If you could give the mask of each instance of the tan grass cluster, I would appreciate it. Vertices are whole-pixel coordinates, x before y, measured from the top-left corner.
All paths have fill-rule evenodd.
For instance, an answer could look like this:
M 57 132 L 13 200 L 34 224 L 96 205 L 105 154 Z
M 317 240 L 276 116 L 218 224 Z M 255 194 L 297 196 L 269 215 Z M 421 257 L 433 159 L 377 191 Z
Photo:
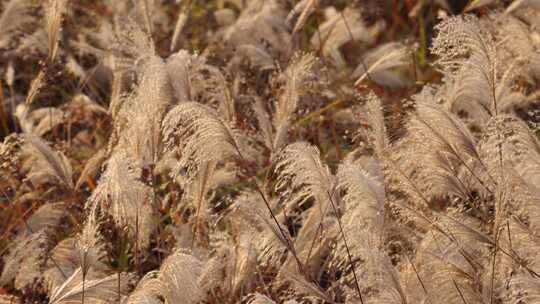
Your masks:
M 463 13 L 451 16 L 454 1 L 407 1 L 408 11 L 393 11 L 390 19 L 379 12 L 397 1 L 252 0 L 190 1 L 130 0 L 66 1 L 5 0 L 0 2 L 0 133 L 4 139 L 0 146 L 0 303 L 122 303 L 126 304 L 241 303 L 376 303 L 413 304 L 538 303 L 540 298 L 540 151 L 538 106 L 540 98 L 540 1 L 518 0 L 505 6 L 494 1 L 470 1 Z M 412 33 L 401 33 L 390 21 L 408 17 L 414 26 Z M 440 18 L 431 32 L 426 29 L 427 15 L 436 13 Z

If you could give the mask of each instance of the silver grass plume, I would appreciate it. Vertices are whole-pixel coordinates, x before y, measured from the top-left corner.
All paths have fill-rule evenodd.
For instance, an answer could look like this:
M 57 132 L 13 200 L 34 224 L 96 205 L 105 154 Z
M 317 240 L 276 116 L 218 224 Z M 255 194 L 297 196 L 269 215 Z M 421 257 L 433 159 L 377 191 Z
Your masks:
M 244 290 L 249 290 L 249 287 L 255 278 L 255 273 L 257 266 L 257 252 L 250 236 L 246 234 L 242 234 L 235 248 L 235 252 L 234 275 L 232 280 L 231 293 L 234 294 L 243 293 Z
M 319 4 L 319 0 L 303 0 L 298 2 L 288 15 L 287 18 L 287 23 L 291 23 L 294 18 L 297 17 L 297 19 L 292 31 L 293 35 L 297 33 L 303 28 L 311 14 L 313 13 Z
M 494 0 L 473 0 L 465 7 L 464 12 L 469 12 L 482 7 L 487 6 L 495 2 Z
M 30 133 L 40 137 L 52 130 L 57 126 L 63 123 L 66 115 L 62 110 L 52 107 L 45 107 L 33 110 L 30 110 L 30 106 L 25 104 L 19 104 L 16 109 L 15 114 L 21 126 L 22 131 L 25 133 Z
M 8 135 L 0 145 L 0 171 L 2 174 L 0 180 L 3 182 L 8 179 L 11 174 L 19 170 L 19 164 L 21 160 L 20 150 L 23 143 L 20 137 L 16 135 Z
M 212 109 L 199 103 L 191 102 L 185 102 L 176 106 L 168 113 L 163 121 L 163 134 L 166 153 L 175 152 L 180 156 L 174 167 L 172 173 L 174 180 L 180 175 L 186 178 L 183 182 L 187 192 L 185 198 L 196 207 L 195 231 L 199 230 L 201 221 L 207 218 L 206 194 L 214 187 L 216 182 L 228 180 L 227 174 L 218 176 L 216 168 L 218 162 L 234 157 L 244 157 L 238 147 L 232 132 L 226 124 Z
M 96 208 L 92 208 L 87 216 L 87 218 L 82 231 L 77 236 L 75 239 L 75 245 L 78 261 L 84 278 L 86 277 L 88 272 L 91 268 L 98 270 L 105 267 L 100 260 L 105 255 L 105 251 L 103 247 L 101 236 L 99 231 L 100 225 Z
M 535 219 L 540 215 L 540 208 L 538 208 L 540 200 L 540 188 L 537 182 L 540 177 L 540 142 L 535 133 L 535 129 L 529 128 L 527 124 L 516 117 L 512 117 L 502 126 L 509 133 L 505 133 L 506 141 L 503 146 L 503 156 L 504 161 L 514 166 L 514 170 L 509 170 L 509 176 L 517 178 L 511 181 L 514 190 L 512 197 L 519 205 L 519 209 L 514 211 L 515 214 L 523 214 L 529 217 L 529 224 L 535 232 L 540 227 Z
M 47 29 L 48 39 L 48 47 L 49 55 L 48 59 L 51 63 L 55 59 L 57 54 L 60 36 L 61 26 L 63 18 L 68 6 L 68 0 L 48 0 L 45 6 L 45 13 Z
M 41 230 L 26 236 L 18 237 L 15 241 L 15 245 L 3 259 L 3 264 L 4 264 L 0 278 L 0 286 L 4 286 L 15 279 L 16 288 L 24 289 L 28 285 L 32 284 L 37 279 L 41 278 L 41 265 L 45 258 L 45 251 L 47 243 L 47 236 L 45 230 Z
M 373 247 L 365 247 L 366 263 L 366 267 L 369 273 L 366 284 L 375 290 L 366 302 L 368 303 L 391 304 L 405 304 L 409 303 L 406 291 L 399 275 L 398 269 L 393 265 L 390 257 L 383 251 L 379 248 Z
M 491 65 L 495 63 L 496 52 L 492 35 L 489 32 L 476 17 L 469 15 L 450 18 L 438 24 L 436 28 L 438 32 L 433 44 L 431 51 L 438 56 L 437 62 L 444 71 L 452 72 L 456 72 L 464 62 L 468 60 L 468 56 L 478 56 L 478 62 L 483 58 Z M 495 75 L 484 75 L 487 77 L 491 77 Z
M 491 172 L 498 180 L 498 186 L 495 195 L 495 229 L 499 229 L 499 225 L 503 224 L 508 221 L 508 216 L 516 211 L 513 205 L 525 208 L 536 202 L 534 180 L 534 173 L 540 165 L 540 141 L 526 123 L 517 117 L 510 115 L 496 115 L 487 122 L 481 143 L 481 149 Z
M 502 248 L 509 250 L 521 258 L 517 264 L 514 260 L 508 261 L 503 255 L 499 255 L 497 267 L 499 270 L 499 276 L 504 279 L 503 286 L 507 287 L 507 296 L 514 300 L 514 304 L 523 301 L 528 302 L 538 298 L 538 272 L 540 268 L 540 260 L 535 253 L 540 249 L 540 243 L 536 233 L 537 229 L 536 224 L 531 225 L 526 223 L 528 221 L 532 222 L 538 213 L 537 209 L 535 214 L 530 217 L 516 216 L 512 217 L 506 226 L 507 231 L 501 231 L 502 235 L 500 243 Z M 538 209 L 537 205 L 532 208 Z
M 337 231 L 336 218 L 332 211 L 331 205 L 327 203 L 323 205 L 319 203 L 311 208 L 302 215 L 302 225 L 299 229 L 294 241 L 294 246 L 298 257 L 303 263 L 303 272 L 300 274 L 310 278 L 315 277 L 324 269 L 326 261 L 326 257 L 330 254 L 333 242 L 337 240 Z M 280 269 L 278 280 L 282 278 L 287 280 L 294 279 L 294 274 L 291 278 L 291 275 L 296 273 L 296 262 L 292 256 L 289 256 Z
M 196 257 L 182 250 L 177 250 L 164 261 L 160 268 L 158 279 L 161 287 L 162 295 L 165 299 L 167 303 L 175 303 L 182 304 L 197 303 L 204 299 L 204 293 L 198 283 L 198 279 L 202 272 L 202 262 Z
M 346 239 L 350 240 L 350 252 L 354 259 L 359 258 L 363 260 L 365 264 L 359 269 L 363 288 L 375 290 L 378 292 L 371 292 L 367 299 L 367 303 L 407 303 L 405 295 L 397 271 L 393 266 L 388 255 L 384 252 L 383 245 L 386 239 L 384 228 L 385 224 L 385 206 L 386 196 L 384 187 L 382 183 L 382 176 L 374 176 L 366 171 L 362 167 L 351 160 L 347 160 L 339 166 L 337 175 L 338 181 L 338 188 L 345 192 L 342 197 L 344 208 L 341 220 Z M 343 267 L 347 258 L 344 246 L 339 245 L 334 253 L 338 263 Z M 350 279 L 350 274 L 345 277 Z
M 305 295 L 310 298 L 323 300 L 328 303 L 335 303 L 331 297 L 325 293 L 323 289 L 313 282 L 306 280 L 306 278 L 298 275 L 292 274 L 287 274 L 289 281 L 293 284 L 296 294 L 301 295 Z
M 252 242 L 252 236 L 243 233 L 239 238 L 235 245 L 226 240 L 218 241 L 218 246 L 211 258 L 207 262 L 198 280 L 199 286 L 213 297 L 225 296 L 229 297 L 233 297 L 244 294 L 245 290 L 250 290 L 253 285 L 253 281 L 256 277 L 257 265 L 257 256 L 255 246 Z
M 250 290 L 257 270 L 257 254 L 252 239 L 253 236 L 248 233 L 242 233 L 234 244 L 225 234 L 217 233 L 213 235 L 216 248 L 211 256 L 207 259 L 197 282 L 201 289 L 212 297 L 217 297 L 221 296 L 232 297 L 243 294 L 246 290 Z
M 252 105 L 253 112 L 257 122 L 260 136 L 262 141 L 266 147 L 271 148 L 273 145 L 273 134 L 274 136 L 272 121 L 268 112 L 262 99 L 255 95 Z
M 165 63 L 159 57 L 152 57 L 143 65 L 144 69 L 141 73 L 141 80 L 133 95 L 129 96 L 124 103 L 120 114 L 125 120 L 125 126 L 120 133 L 119 145 L 133 156 L 143 168 L 155 165 L 161 157 L 161 135 L 160 124 L 168 105 L 172 102 L 172 94 L 171 89 L 168 85 L 169 81 Z
M 243 10 L 235 23 L 226 29 L 224 36 L 224 40 L 231 45 L 239 46 L 246 45 L 251 45 L 267 49 L 264 44 L 268 43 L 273 54 L 280 54 L 289 57 L 291 38 L 288 27 L 285 21 L 287 13 L 283 4 L 276 0 L 265 1 L 257 0 L 253 0 L 248 3 L 247 7 Z M 265 40 L 265 43 L 260 42 Z
M 299 208 L 310 199 L 314 200 L 314 205 L 303 216 L 303 222 L 294 243 L 296 253 L 288 258 L 280 270 L 280 276 L 285 276 L 289 273 L 294 273 L 298 258 L 304 262 L 310 269 L 302 269 L 305 275 L 316 274 L 322 266 L 322 257 L 329 253 L 330 242 L 334 239 L 333 229 L 335 225 L 332 205 L 335 200 L 335 179 L 327 166 L 322 163 L 318 149 L 305 142 L 297 142 L 287 146 L 274 156 L 273 165 L 277 177 L 275 188 L 280 195 L 284 202 L 285 213 L 289 214 Z M 317 242 L 313 240 L 320 238 Z
M 78 235 L 78 236 L 65 239 L 60 242 L 50 253 L 55 262 L 47 263 L 48 269 L 44 274 L 45 280 L 48 293 L 50 294 L 66 281 L 65 280 L 73 274 L 76 270 L 80 268 L 82 272 L 82 281 L 101 278 L 110 270 L 101 260 L 105 254 L 103 246 L 99 241 L 91 249 L 82 244 L 84 236 Z M 88 241 L 87 245 L 91 245 Z
M 3 11 L 0 17 L 0 48 L 4 48 L 8 47 L 13 37 L 21 31 L 25 25 L 35 21 L 35 17 L 30 14 L 31 10 L 36 6 L 33 0 L 11 0 L 3 5 Z
M 15 287 L 20 291 L 43 278 L 44 262 L 47 261 L 53 265 L 58 262 L 46 252 L 47 248 L 47 239 L 55 230 L 66 215 L 65 204 L 60 202 L 46 204 L 42 206 L 26 221 L 22 231 L 14 241 L 16 244 L 20 242 L 29 246 L 24 248 L 25 251 L 18 253 L 22 256 L 21 264 L 15 279 Z M 31 250 L 27 247 L 34 247 L 34 251 Z M 26 239 L 30 239 L 30 243 L 26 243 Z M 39 238 L 34 242 L 36 235 Z M 58 265 L 54 265 L 58 269 Z
M 188 21 L 190 16 L 191 8 L 191 4 L 190 6 L 191 1 L 187 1 L 188 3 L 187 5 L 183 5 L 183 7 L 179 10 L 173 33 L 171 40 L 170 51 L 172 52 L 176 50 L 179 38 L 181 33 Z
M 224 74 L 217 68 L 199 60 L 198 64 L 194 64 L 193 71 L 191 71 L 191 83 L 192 99 L 207 104 L 215 104 L 219 111 L 227 122 L 235 122 L 236 114 L 234 99 L 230 88 Z
M 258 46 L 249 44 L 245 44 L 240 46 L 236 49 L 236 53 L 238 56 L 232 62 L 234 63 L 238 60 L 243 60 L 247 58 L 252 66 L 262 71 L 270 71 L 276 68 L 274 60 L 267 50 L 265 50 L 262 46 Z
M 107 268 L 100 260 L 105 253 L 99 232 L 99 227 L 96 216 L 95 209 L 92 209 L 89 213 L 82 231 L 75 237 L 66 238 L 57 244 L 50 252 L 51 257 L 47 265 L 49 269 L 45 272 L 44 276 L 48 291 L 51 292 L 59 286 L 80 267 L 82 270 L 83 280 L 90 278 L 96 278 L 104 273 Z
M 28 134 L 22 134 L 21 137 L 24 143 L 23 148 L 23 153 L 28 159 L 28 164 L 29 172 L 26 179 L 40 181 L 43 179 L 49 179 L 69 189 L 73 189 L 72 168 L 68 159 L 61 152 L 57 152 L 50 148 L 44 140 L 34 135 Z
M 464 77 L 454 76 L 446 74 L 443 79 L 442 85 L 430 87 L 431 88 L 430 93 L 433 99 L 441 103 L 441 105 L 449 111 L 457 115 L 459 113 L 461 119 L 469 125 L 481 127 L 485 121 L 489 120 L 490 114 L 486 109 L 486 106 L 470 99 L 468 96 L 468 91 L 466 88 L 468 84 L 466 79 Z M 428 86 L 423 89 L 428 90 Z
M 115 59 L 114 63 L 116 68 L 120 70 L 129 70 L 138 66 L 138 64 L 156 56 L 156 51 L 154 43 L 151 36 L 146 32 L 134 21 L 128 18 L 125 22 L 118 22 L 115 31 L 115 36 L 114 41 L 111 47 Z
M 383 238 L 383 230 L 385 211 L 385 202 L 386 198 L 384 186 L 382 183 L 382 177 L 378 176 L 373 176 L 358 165 L 348 161 L 339 166 L 337 175 L 339 188 L 345 191 L 342 199 L 345 206 L 342 221 L 345 227 L 357 228 L 348 232 L 346 228 L 346 233 L 351 233 L 350 238 L 354 239 L 364 236 L 365 241 L 376 242 L 374 244 L 380 244 Z
M 15 288 L 21 290 L 41 280 L 43 276 L 44 264 L 48 257 L 46 250 L 48 245 L 47 239 L 51 233 L 59 224 L 61 220 L 66 214 L 64 203 L 50 203 L 42 206 L 24 222 L 24 226 L 13 241 L 14 246 L 9 252 L 4 259 L 4 267 L 0 277 L 0 285 L 3 285 L 15 278 Z
M 23 56 L 28 53 L 42 55 L 47 57 L 49 44 L 48 35 L 46 29 L 40 28 L 32 33 L 22 37 L 19 42 L 17 47 L 14 52 Z
M 79 79 L 82 80 L 88 77 L 88 75 L 85 70 L 78 62 L 73 56 L 69 55 L 68 56 L 66 64 L 66 68 L 69 72 L 72 76 L 73 75 Z
M 209 162 L 204 162 L 199 166 L 199 170 L 194 180 L 193 180 L 186 185 L 186 194 L 181 198 L 184 200 L 193 205 L 196 210 L 195 226 L 196 232 L 200 232 L 199 226 L 201 225 L 201 221 L 204 223 L 208 217 L 209 206 L 207 204 L 207 195 L 212 186 L 211 184 L 216 168 L 217 162 L 213 161 L 207 161 Z M 197 235 L 193 236 L 197 238 Z
M 382 160 L 385 156 L 385 154 L 390 142 L 385 122 L 383 105 L 380 98 L 371 91 L 366 97 L 365 115 L 364 119 L 366 119 L 369 125 L 368 131 L 365 131 L 365 136 L 373 148 L 377 157 Z
M 64 108 L 70 113 L 75 112 L 79 110 L 83 112 L 86 115 L 104 115 L 108 114 L 108 110 L 104 107 L 93 100 L 88 96 L 84 94 L 76 94 L 72 99 L 69 104 Z
M 80 258 L 79 259 L 80 252 L 77 246 L 77 241 L 76 237 L 70 237 L 59 242 L 49 253 L 51 257 L 56 262 L 49 261 L 46 265 L 48 269 L 43 274 L 44 280 L 44 284 L 48 293 L 51 294 L 53 290 L 54 290 L 64 283 L 66 279 L 74 273 L 82 265 Z M 86 272 L 85 279 L 94 279 L 103 276 L 106 270 L 110 270 L 101 262 L 92 263 L 92 267 Z M 97 250 L 102 250 L 101 246 L 94 249 Z M 104 252 L 100 252 L 101 256 Z M 88 265 L 91 263 L 86 263 L 84 264 Z
M 271 266 L 278 262 L 287 245 L 287 240 L 283 239 L 276 224 L 272 222 L 271 218 L 266 207 L 258 194 L 251 192 L 244 192 L 236 198 L 235 203 L 231 210 L 229 218 L 235 228 L 241 233 L 240 238 L 242 240 L 247 239 L 259 241 L 251 243 L 257 254 L 257 259 L 260 266 Z M 271 207 L 275 208 L 274 202 L 271 202 Z
M 492 117 L 486 124 L 482 140 L 480 143 L 483 154 L 492 168 L 498 168 L 500 165 L 500 160 L 515 167 L 524 168 L 528 165 L 540 165 L 540 161 L 538 157 L 540 154 L 540 142 L 534 132 L 535 130 L 530 128 L 525 121 L 514 115 L 509 115 L 503 114 Z
M 192 96 L 191 82 L 193 72 L 192 71 L 193 66 L 198 64 L 198 56 L 189 54 L 186 50 L 180 50 L 167 58 L 166 63 L 166 68 L 175 97 L 178 102 L 183 102 L 192 100 L 191 96 Z
M 113 274 L 102 278 L 85 280 L 83 284 L 83 277 L 81 268 L 78 268 L 70 277 L 65 280 L 63 284 L 57 287 L 52 293 L 49 299 L 49 304 L 73 303 L 83 303 L 82 297 L 83 291 L 85 299 L 106 302 L 119 297 L 118 292 L 118 274 Z M 120 289 L 121 295 L 125 296 L 128 284 L 132 279 L 132 275 L 126 273 L 122 273 L 122 285 Z
M 275 112 L 273 121 L 275 132 L 272 149 L 276 151 L 287 143 L 287 133 L 293 118 L 293 114 L 297 109 L 301 94 L 313 83 L 315 76 L 313 69 L 316 59 L 311 53 L 306 54 L 297 54 L 284 72 L 280 76 L 284 82 L 283 92 L 277 100 L 275 104 Z
M 479 188 L 484 191 L 491 192 L 493 188 L 492 183 L 494 182 L 486 170 L 485 165 L 478 151 L 475 138 L 463 123 L 454 115 L 445 110 L 440 106 L 428 101 L 428 96 L 423 93 L 417 96 L 416 113 L 409 122 L 407 130 L 412 138 L 414 148 L 424 152 L 422 160 L 418 159 L 418 163 L 426 172 L 422 182 L 433 194 L 449 192 L 465 198 L 470 189 Z M 407 154 L 410 162 L 415 160 L 415 155 Z M 424 160 L 427 155 L 430 161 Z M 443 189 L 437 188 L 443 185 Z
M 107 153 L 106 148 L 102 148 L 95 153 L 91 158 L 87 160 L 85 165 L 82 170 L 78 179 L 75 185 L 75 189 L 79 189 L 87 180 L 87 178 L 96 178 L 97 174 L 101 169 L 102 164 L 106 161 L 108 157 Z
M 180 184 L 184 189 L 184 194 L 178 208 L 185 208 L 185 206 L 191 206 L 195 210 L 195 228 L 197 232 L 204 233 L 198 229 L 210 219 L 211 211 L 211 207 L 209 203 L 214 198 L 216 193 L 215 190 L 219 188 L 220 186 L 232 183 L 236 180 L 236 173 L 228 166 L 218 167 L 216 161 L 211 161 L 200 164 L 199 171 L 196 175 L 193 180 L 181 181 Z
M 23 230 L 29 233 L 37 232 L 43 229 L 55 228 L 59 225 L 62 218 L 66 215 L 65 204 L 66 203 L 59 202 L 55 203 L 48 203 L 42 206 L 27 219 Z
M 534 9 L 539 10 L 540 8 L 540 1 L 536 0 L 514 0 L 511 5 L 508 6 L 505 12 L 507 13 L 511 13 L 515 11 L 523 9 L 528 7 Z
M 540 55 L 536 51 L 539 42 L 536 32 L 531 31 L 531 28 L 517 18 L 510 15 L 494 14 L 495 20 L 492 26 L 497 29 L 494 34 L 499 44 L 500 55 L 501 61 L 511 62 L 518 58 L 523 58 L 523 62 L 517 66 L 517 70 L 513 72 L 519 77 L 524 77 L 529 81 L 536 79 L 540 73 Z M 524 98 L 522 95 L 516 103 L 516 106 L 520 107 L 525 105 L 530 102 L 530 98 Z M 519 90 L 515 90 L 514 95 L 518 96 L 523 94 Z M 537 3 L 538 9 L 540 9 L 540 2 Z
M 129 234 L 133 237 L 137 236 L 140 248 L 145 248 L 149 243 L 151 234 L 155 225 L 153 208 L 150 203 L 152 196 L 151 188 L 140 181 L 141 174 L 141 170 L 133 158 L 128 155 L 124 150 L 116 149 L 112 154 L 106 164 L 107 166 L 87 203 L 87 207 L 91 209 L 100 206 L 106 213 L 110 214 L 119 228 L 129 227 Z
M 221 293 L 222 295 L 231 293 L 234 276 L 234 266 L 236 255 L 230 242 L 224 241 L 217 241 L 220 243 L 216 249 L 214 254 L 205 263 L 197 282 L 201 289 L 207 291 L 208 294 L 214 297 Z
M 472 69 L 470 76 L 475 76 L 483 78 L 479 80 L 493 84 L 495 83 L 497 63 L 497 53 L 493 36 L 480 20 L 473 16 L 468 15 L 449 18 L 436 26 L 437 34 L 434 40 L 431 52 L 437 56 L 437 62 L 439 68 L 447 75 L 456 76 L 463 71 L 465 66 Z M 478 94 L 491 94 L 492 90 L 483 90 Z M 471 79 L 477 82 L 479 79 Z M 494 96 L 487 96 L 490 99 Z
M 138 283 L 135 289 L 122 304 L 161 304 L 162 302 L 159 298 L 161 287 L 157 279 L 159 271 L 153 271 L 146 274 Z
M 9 87 L 13 87 L 14 82 L 15 78 L 15 71 L 12 60 L 9 62 L 4 75 L 4 78 L 6 82 Z
M 30 87 L 27 93 L 25 104 L 28 105 L 32 104 L 34 100 L 37 96 L 45 84 L 45 79 L 46 73 L 42 70 L 40 70 L 40 71 L 36 77 L 34 78 L 30 84 Z
M 425 292 L 411 291 L 409 294 L 421 297 L 409 299 L 414 302 L 425 301 L 433 302 L 442 301 L 446 303 L 486 303 L 484 297 L 479 289 L 482 284 L 480 276 L 484 270 L 481 258 L 487 252 L 477 251 L 472 251 L 458 240 L 453 240 L 449 238 L 441 233 L 432 230 L 427 233 L 422 242 L 418 247 L 415 259 L 412 263 L 416 266 L 418 276 L 422 278 L 423 286 Z M 417 280 L 410 278 L 406 281 L 415 284 L 416 288 L 420 288 Z M 463 234 L 460 240 L 468 240 L 467 234 Z M 484 246 L 476 246 L 473 248 L 484 249 L 488 248 Z M 464 222 L 472 218 L 457 219 Z M 439 269 L 435 273 L 433 269 Z
M 185 102 L 176 106 L 167 113 L 162 123 L 162 129 L 165 147 L 165 152 L 178 151 L 180 155 L 177 163 L 175 172 L 172 172 L 174 176 L 185 173 L 188 179 L 192 179 L 200 170 L 202 165 L 211 161 L 221 161 L 230 157 L 237 156 L 239 151 L 233 135 L 230 128 L 221 119 L 214 110 L 204 105 L 194 102 Z
M 360 41 L 368 44 L 373 42 L 379 32 L 383 30 L 385 26 L 384 22 L 378 22 L 368 28 L 363 21 L 359 11 L 351 8 L 347 8 L 340 12 L 334 10 L 326 21 L 319 26 L 319 30 L 311 38 L 311 44 L 316 49 L 321 49 L 325 57 L 333 58 L 337 65 L 342 67 L 346 66 L 345 61 L 340 52 L 341 47 L 348 42 L 353 41 Z
M 254 293 L 256 294 L 251 294 L 247 296 L 246 295 L 247 303 L 252 304 L 275 304 L 276 302 L 266 296 L 259 293 Z
M 155 0 L 132 0 L 135 4 L 135 11 L 140 19 L 142 19 L 145 27 L 145 30 L 150 36 L 153 32 L 153 16 L 155 8 Z
M 370 51 L 363 57 L 362 62 L 353 73 L 353 77 L 358 77 L 354 85 L 359 85 L 367 78 L 368 78 L 382 85 L 387 85 L 391 86 L 395 84 L 399 84 L 388 70 L 409 65 L 410 55 L 409 47 L 399 42 L 392 42 L 390 43 L 384 44 Z
M 415 274 L 409 272 L 409 275 L 422 278 L 424 292 L 412 292 L 411 294 L 430 297 L 432 302 L 435 297 L 446 296 L 453 298 L 452 302 L 463 303 L 463 299 L 474 302 L 480 299 L 485 299 L 488 295 L 491 273 L 490 269 L 492 261 L 489 256 L 494 253 L 489 249 L 497 243 L 489 236 L 482 231 L 482 224 L 478 219 L 462 213 L 459 209 L 451 208 L 445 213 L 439 213 L 436 219 L 436 225 L 426 233 L 422 242 L 418 245 L 415 260 L 411 265 L 416 265 Z M 432 273 L 434 267 L 444 269 L 439 273 Z M 416 288 L 421 287 L 415 282 Z
M 531 276 L 527 274 L 519 274 L 516 278 L 511 281 L 510 285 L 519 291 L 515 303 L 533 303 L 537 302 L 540 297 L 540 292 L 539 294 L 540 286 L 540 281 L 538 278 Z
M 106 22 L 103 20 L 95 31 L 85 31 L 83 36 L 77 41 L 73 41 L 71 42 L 78 52 L 85 54 L 90 54 L 96 57 L 102 65 L 106 66 L 111 69 L 115 67 L 114 56 L 109 52 L 115 49 L 113 44 L 116 42 L 116 32 L 111 22 Z
M 497 50 L 497 43 L 487 27 L 478 18 L 471 16 L 449 18 L 436 26 L 438 33 L 434 41 L 431 51 L 438 56 L 437 62 L 447 77 L 450 77 L 461 84 L 456 98 L 462 98 L 481 105 L 490 116 L 507 109 L 519 101 L 519 96 L 513 91 L 512 84 L 515 77 L 517 67 L 524 59 L 519 57 L 503 62 Z
M 324 165 L 320 159 L 320 154 L 317 148 L 305 142 L 297 142 L 287 146 L 276 155 L 274 161 L 274 170 L 278 175 L 275 188 L 286 201 L 285 208 L 292 210 L 309 199 L 313 198 L 320 201 L 320 204 L 325 206 L 330 195 L 334 192 L 335 180 L 328 167 Z

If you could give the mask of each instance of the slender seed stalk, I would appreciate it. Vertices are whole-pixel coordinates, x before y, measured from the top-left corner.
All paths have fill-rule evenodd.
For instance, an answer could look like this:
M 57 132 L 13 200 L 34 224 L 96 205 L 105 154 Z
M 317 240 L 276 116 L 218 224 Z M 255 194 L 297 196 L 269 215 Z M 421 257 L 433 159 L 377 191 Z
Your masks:
M 84 304 L 85 302 L 85 284 L 87 271 L 86 264 L 86 254 L 87 253 L 83 254 L 83 259 L 82 263 L 83 267 L 82 272 L 82 285 L 81 300 L 81 304 Z
M 356 273 L 356 270 L 354 264 L 352 260 L 352 256 L 346 239 L 341 221 L 341 217 L 340 213 L 334 203 L 331 195 L 328 191 L 327 193 L 330 203 L 337 218 L 340 231 L 346 250 L 349 264 L 352 270 L 355 283 L 356 290 L 358 294 L 360 301 L 362 304 L 364 303 L 361 290 L 360 287 Z
M 256 180 L 256 176 L 253 176 L 252 179 L 255 186 L 256 191 L 262 199 L 266 207 L 270 214 L 272 219 L 278 228 L 281 235 L 283 239 L 287 242 L 286 246 L 293 256 L 301 273 L 306 273 L 303 271 L 304 267 L 297 254 L 293 244 L 290 239 L 284 231 L 276 217 L 263 191 Z M 242 160 L 242 161 L 247 162 L 247 159 L 243 155 L 238 146 L 234 143 L 234 147 L 238 155 Z

